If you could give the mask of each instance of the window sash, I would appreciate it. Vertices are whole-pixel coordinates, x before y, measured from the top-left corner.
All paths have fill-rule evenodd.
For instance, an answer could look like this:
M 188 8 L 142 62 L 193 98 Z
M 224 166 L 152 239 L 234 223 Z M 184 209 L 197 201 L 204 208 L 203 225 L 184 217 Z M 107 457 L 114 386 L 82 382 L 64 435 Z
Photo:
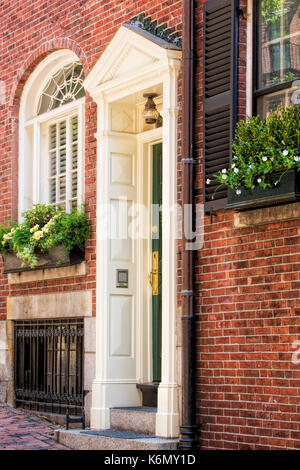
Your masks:
M 48 179 L 48 204 L 60 205 L 68 212 L 78 205 L 78 164 L 80 156 L 79 153 L 79 118 L 78 114 L 72 115 L 59 119 L 54 123 L 49 123 L 47 140 L 48 142 L 48 157 L 47 161 L 48 165 L 47 171 Z
M 285 105 L 290 104 L 288 100 L 294 89 L 297 89 L 297 85 L 293 89 L 293 85 L 295 81 L 299 80 L 300 76 L 296 75 L 293 79 L 285 81 L 268 86 L 262 86 L 259 82 L 259 78 L 261 74 L 261 62 L 260 64 L 261 55 L 260 48 L 261 50 L 260 34 L 259 30 L 260 26 L 260 3 L 259 1 L 254 3 L 254 10 L 253 33 L 254 37 L 253 58 L 254 69 L 253 70 L 253 108 L 256 115 L 262 108 L 266 109 L 266 103 L 264 97 L 270 97 L 270 101 L 275 100 L 277 95 L 280 95 L 280 102 Z M 273 45 L 278 44 L 282 45 L 287 39 L 295 36 L 295 34 L 289 34 L 291 35 L 284 34 L 286 25 L 284 22 L 284 17 L 281 17 L 280 22 L 280 32 L 279 36 L 269 41 L 268 44 Z M 284 65 L 284 61 L 282 56 L 283 52 L 283 48 L 280 48 L 280 63 Z M 281 70 L 281 75 L 284 73 Z

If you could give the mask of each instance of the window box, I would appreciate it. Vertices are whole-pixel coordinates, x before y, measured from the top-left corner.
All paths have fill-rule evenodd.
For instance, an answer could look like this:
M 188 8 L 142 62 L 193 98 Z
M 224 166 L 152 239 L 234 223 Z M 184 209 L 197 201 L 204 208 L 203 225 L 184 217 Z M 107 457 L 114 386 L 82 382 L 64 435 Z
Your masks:
M 47 269 L 52 268 L 63 267 L 81 263 L 84 259 L 84 253 L 77 247 L 72 249 L 70 253 L 66 253 L 62 245 L 57 245 L 52 248 L 49 252 L 41 253 L 38 257 L 38 265 L 34 268 L 26 267 L 22 267 L 22 260 L 17 257 L 15 253 L 9 252 L 6 256 L 2 256 L 4 265 L 4 273 L 11 273 L 18 272 L 31 271 L 41 269 Z
M 237 195 L 235 191 L 228 187 L 228 197 L 227 208 L 233 208 L 243 210 L 260 207 L 272 206 L 295 201 L 300 200 L 300 173 L 295 169 L 291 169 L 283 175 L 278 185 L 270 188 L 264 189 L 258 186 L 251 190 L 252 189 L 241 188 L 241 194 Z M 274 181 L 278 180 L 280 173 L 274 173 Z

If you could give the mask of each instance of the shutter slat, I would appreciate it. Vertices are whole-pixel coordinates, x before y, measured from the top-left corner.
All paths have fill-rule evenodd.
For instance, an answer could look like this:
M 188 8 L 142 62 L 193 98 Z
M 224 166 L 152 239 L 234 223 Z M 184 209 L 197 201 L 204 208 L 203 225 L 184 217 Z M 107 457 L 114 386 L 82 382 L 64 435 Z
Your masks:
M 218 10 L 214 13 L 208 13 L 207 17 L 207 21 L 209 24 L 212 20 L 213 21 L 223 15 L 224 16 L 228 14 L 230 15 L 231 11 L 231 7 L 230 2 L 229 2 L 228 6 L 219 10 Z
M 218 75 L 220 69 L 222 66 L 222 68 L 226 66 L 227 69 L 230 70 L 230 65 L 228 62 L 228 58 L 224 58 L 226 59 L 220 60 L 217 63 L 213 62 L 210 64 L 205 63 L 205 66 L 207 70 Z
M 213 79 L 207 80 L 206 87 L 207 90 L 210 90 L 214 88 L 215 87 L 223 86 L 224 85 L 228 85 L 228 79 L 230 79 L 230 74 L 224 74 L 217 80 Z
M 210 45 L 212 46 L 207 46 L 206 50 L 207 52 L 206 56 L 210 57 L 210 54 L 218 52 L 221 50 L 230 49 L 231 45 L 230 43 L 230 39 L 229 37 L 227 41 L 220 41 L 220 43 L 214 44 Z
M 216 31 L 212 32 L 209 34 L 207 34 L 207 38 L 209 46 L 210 45 L 215 44 L 219 42 L 222 35 L 227 34 L 230 32 L 231 32 L 231 26 L 227 26 L 222 29 L 222 33 L 221 34 L 217 34 Z
M 229 168 L 227 166 L 227 161 L 226 157 L 222 159 L 220 159 L 219 158 L 218 163 L 217 166 L 214 162 L 214 165 L 211 161 L 209 165 L 207 165 L 208 172 L 212 174 L 213 173 L 215 173 L 225 168 Z
M 226 138 L 228 138 L 228 129 L 224 130 L 226 131 L 220 132 L 219 130 L 218 135 L 219 139 Z M 206 142 L 216 142 L 216 139 L 214 134 L 212 132 L 211 134 L 206 136 Z
M 206 55 L 206 60 L 208 64 L 208 59 L 215 58 L 218 56 L 226 54 L 226 58 L 231 51 L 231 49 L 230 44 L 226 45 L 223 45 L 218 48 L 214 47 L 211 48 L 211 52 L 208 52 Z
M 217 35 L 220 30 L 220 29 L 229 30 L 231 26 L 231 18 L 229 17 L 225 19 L 223 17 L 219 19 L 212 22 L 207 21 L 207 27 L 209 28 L 210 34 L 208 35 L 212 36 L 213 33 L 218 32 L 216 33 Z
M 209 99 L 209 97 L 213 97 L 218 94 L 221 94 L 229 90 L 230 89 L 230 85 L 226 84 L 228 85 L 216 88 L 212 91 L 208 91 L 207 90 L 206 95 Z
M 230 11 L 231 13 L 231 3 L 230 1 L 224 2 L 224 1 L 219 3 L 221 3 L 221 6 L 214 8 L 208 8 L 207 11 L 207 18 L 209 19 L 214 18 L 217 16 L 218 16 L 224 12 L 224 13 Z M 211 2 L 205 2 L 208 3 L 213 3 Z
M 230 143 L 229 139 L 220 139 L 220 141 L 214 141 L 214 142 L 210 144 L 206 143 L 205 148 L 206 146 L 206 152 L 209 154 L 214 154 L 220 150 L 224 150 L 224 146 L 226 145 L 226 146 L 230 144 Z
M 206 134 L 207 136 L 214 135 L 216 131 L 217 133 L 222 132 L 226 130 L 228 136 L 228 132 L 230 129 L 229 123 L 219 126 L 215 125 L 213 129 L 206 128 Z
M 218 75 L 220 75 L 225 72 L 227 73 L 228 69 L 229 71 L 228 64 L 225 65 L 221 67 L 218 67 Z M 208 81 L 211 78 L 209 77 L 214 77 L 215 69 L 212 71 L 209 70 L 209 68 L 207 68 L 207 71 L 206 76 Z
M 227 157 L 228 152 L 228 148 L 224 147 L 224 150 L 216 152 L 210 155 L 207 155 L 207 161 L 206 163 L 209 168 L 209 166 L 212 161 L 213 163 L 216 158 L 221 160 L 222 159 L 226 157 Z
M 236 92 L 237 54 L 237 0 L 230 1 L 218 0 L 207 0 L 204 5 L 204 163 L 205 205 L 207 209 L 226 207 L 227 187 L 214 178 L 215 174 L 225 168 L 229 168 L 231 159 L 231 144 L 236 117 Z M 206 184 L 207 177 L 211 180 L 210 185 Z M 218 201 L 217 206 L 214 201 Z
M 222 59 L 227 59 L 229 67 L 230 65 L 230 63 L 229 63 L 231 55 L 231 51 L 229 50 L 222 53 L 218 54 L 217 54 L 214 56 L 209 57 L 205 59 L 205 65 L 209 65 L 213 63 L 214 64 L 218 64 L 219 66 L 219 61 L 224 60 Z
M 231 31 L 231 29 L 229 28 L 221 32 L 223 33 L 216 36 L 217 35 L 211 35 L 211 36 L 206 38 L 206 43 L 208 47 L 215 46 L 216 46 L 221 43 L 221 42 L 232 38 Z

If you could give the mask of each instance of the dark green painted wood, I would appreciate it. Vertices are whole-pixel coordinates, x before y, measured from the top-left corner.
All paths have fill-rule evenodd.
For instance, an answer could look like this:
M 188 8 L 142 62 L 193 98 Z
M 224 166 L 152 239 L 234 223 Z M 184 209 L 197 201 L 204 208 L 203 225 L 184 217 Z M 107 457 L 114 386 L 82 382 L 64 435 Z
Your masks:
M 161 381 L 161 348 L 162 298 L 162 213 L 159 211 L 159 217 L 155 217 L 155 211 L 153 211 L 152 226 L 157 226 L 158 228 L 157 232 L 152 234 L 152 251 L 158 251 L 158 295 L 152 295 L 152 340 L 153 362 L 153 381 Z M 153 146 L 153 165 L 152 200 L 153 205 L 157 204 L 161 206 L 162 202 L 162 142 Z

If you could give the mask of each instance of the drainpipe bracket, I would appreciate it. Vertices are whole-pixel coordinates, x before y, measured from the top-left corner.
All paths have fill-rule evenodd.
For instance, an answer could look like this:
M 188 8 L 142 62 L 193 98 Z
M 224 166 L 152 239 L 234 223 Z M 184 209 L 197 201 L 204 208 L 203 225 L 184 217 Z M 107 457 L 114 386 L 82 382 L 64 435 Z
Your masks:
M 182 163 L 184 163 L 193 164 L 197 162 L 192 158 L 183 158 L 181 159 Z

